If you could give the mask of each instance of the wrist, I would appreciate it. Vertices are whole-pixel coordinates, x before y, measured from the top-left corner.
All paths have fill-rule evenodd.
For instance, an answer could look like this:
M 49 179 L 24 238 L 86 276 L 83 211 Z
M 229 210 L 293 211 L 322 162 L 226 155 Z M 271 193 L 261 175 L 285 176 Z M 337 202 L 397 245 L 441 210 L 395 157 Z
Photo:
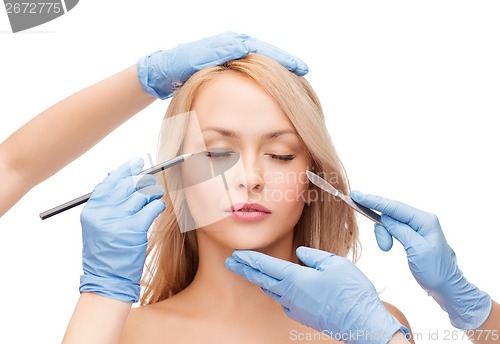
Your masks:
M 430 295 L 436 300 L 443 310 L 447 312 L 449 316 L 451 324 L 455 327 L 464 330 L 474 330 L 478 328 L 485 322 L 488 317 L 492 307 L 492 302 L 491 298 L 487 293 L 482 291 L 473 284 L 468 282 L 459 269 L 460 273 L 456 275 L 456 278 L 448 283 L 448 286 L 453 286 L 453 288 L 448 287 L 435 293 L 431 291 Z
M 162 50 L 158 50 L 141 58 L 137 63 L 137 72 L 139 81 L 144 91 L 150 95 L 156 98 L 165 99 L 169 96 L 164 95 L 160 95 L 154 88 L 154 80 L 151 80 L 150 75 L 150 68 L 152 68 L 150 61 L 151 57 L 158 53 Z
M 80 276 L 80 287 L 79 289 L 80 293 L 93 293 L 116 300 L 128 303 L 134 303 L 139 301 L 140 291 L 140 284 L 132 282 L 128 280 L 122 279 L 105 278 L 87 274 Z
M 348 330 L 343 332 L 348 334 L 347 340 L 343 339 L 345 343 L 367 344 L 384 343 L 388 343 L 396 333 L 401 333 L 408 339 L 410 335 L 409 329 L 404 326 L 390 313 L 377 296 L 378 302 L 376 301 L 367 303 L 363 310 L 360 310 L 364 315 L 351 313 L 352 317 L 347 318 L 346 317 L 344 325 L 348 325 Z M 353 319 L 349 322 L 349 318 Z

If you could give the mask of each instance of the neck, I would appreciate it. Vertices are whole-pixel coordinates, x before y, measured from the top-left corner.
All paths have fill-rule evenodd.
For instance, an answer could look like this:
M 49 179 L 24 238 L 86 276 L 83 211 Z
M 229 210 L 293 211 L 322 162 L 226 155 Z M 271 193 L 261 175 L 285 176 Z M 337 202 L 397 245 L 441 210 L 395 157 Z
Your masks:
M 225 267 L 225 259 L 231 256 L 235 249 L 222 246 L 213 240 L 202 231 L 197 232 L 198 241 L 199 263 L 197 272 L 193 281 L 189 287 L 196 297 L 204 297 L 206 302 L 213 302 L 219 306 L 229 307 L 233 307 L 241 309 L 243 303 L 256 306 L 273 300 L 262 292 L 260 287 L 248 281 L 242 277 L 232 272 Z M 292 235 L 284 241 L 277 245 L 260 249 L 257 251 L 285 260 L 291 260 Z

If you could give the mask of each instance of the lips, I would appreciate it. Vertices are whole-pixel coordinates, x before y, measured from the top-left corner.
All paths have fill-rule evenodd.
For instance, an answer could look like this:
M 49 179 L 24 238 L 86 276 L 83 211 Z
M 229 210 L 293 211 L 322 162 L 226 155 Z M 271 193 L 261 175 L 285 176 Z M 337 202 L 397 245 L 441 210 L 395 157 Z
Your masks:
M 271 211 L 263 206 L 255 203 L 247 203 L 243 204 L 236 204 L 230 209 L 225 210 L 231 213 L 231 217 L 236 220 L 248 222 L 262 220 L 271 215 Z
M 226 209 L 227 212 L 236 212 L 234 211 L 241 212 L 258 212 L 270 214 L 271 212 L 270 210 L 259 204 L 255 203 L 247 203 L 241 204 L 234 204 L 230 209 Z

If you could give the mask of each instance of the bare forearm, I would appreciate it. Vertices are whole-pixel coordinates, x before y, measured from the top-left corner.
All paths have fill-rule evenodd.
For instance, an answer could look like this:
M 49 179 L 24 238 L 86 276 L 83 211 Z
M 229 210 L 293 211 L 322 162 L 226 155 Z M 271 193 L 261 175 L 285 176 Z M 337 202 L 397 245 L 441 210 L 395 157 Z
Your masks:
M 405 336 L 402 332 L 398 331 L 399 332 L 396 332 L 388 343 L 389 344 L 398 344 L 409 343 L 411 342 L 407 340 Z
M 481 327 L 474 331 L 469 331 L 465 332 L 469 335 L 470 340 L 475 343 L 500 343 L 500 305 L 493 301 L 492 305 L 492 309 L 490 314 L 488 318 L 485 322 Z
M 85 344 L 91 343 L 96 344 L 107 343 L 118 343 L 131 306 L 131 304 L 104 297 L 93 293 L 82 293 L 73 314 L 67 329 L 62 344 L 76 344 L 80 343 Z
M 155 99 L 144 91 L 138 80 L 136 66 L 134 65 L 110 77 L 74 94 L 51 107 L 32 119 L 3 142 L 0 146 L 0 171 L 3 180 L 2 184 L 15 184 L 0 203 L 0 216 L 4 213 L 31 188 L 55 173 L 89 149 L 117 127 L 154 101 Z

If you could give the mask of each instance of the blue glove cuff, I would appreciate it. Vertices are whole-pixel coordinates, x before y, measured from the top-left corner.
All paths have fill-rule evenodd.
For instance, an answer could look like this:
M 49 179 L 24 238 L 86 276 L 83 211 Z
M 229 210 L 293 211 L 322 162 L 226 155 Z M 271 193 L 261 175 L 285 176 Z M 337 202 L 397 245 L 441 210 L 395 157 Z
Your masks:
M 157 98 L 164 99 L 168 96 L 162 96 L 156 92 L 153 88 L 149 86 L 150 81 L 149 78 L 149 60 L 151 56 L 162 51 L 159 50 L 145 56 L 138 61 L 137 66 L 138 78 L 144 90 L 149 94 Z
M 372 319 L 362 324 L 356 324 L 356 326 L 351 326 L 349 331 L 343 333 L 349 335 L 344 338 L 340 338 L 346 343 L 351 344 L 373 344 L 386 343 L 400 330 L 408 340 L 410 337 L 410 333 L 409 329 L 400 323 L 393 315 L 388 312 L 384 306 L 376 304 L 374 308 L 369 307 L 366 311 L 376 315 L 376 318 Z
M 86 292 L 90 292 L 98 294 L 102 296 L 110 298 L 129 303 L 134 303 L 139 301 L 140 291 L 140 285 L 126 280 L 120 280 L 88 275 L 80 275 L 80 293 Z
M 399 330 L 405 335 L 405 336 L 408 341 L 412 340 L 411 339 L 411 334 L 408 328 L 403 325 L 402 324 Z
M 411 336 L 409 329 L 399 323 L 397 326 L 386 332 L 381 332 L 379 328 L 376 332 L 372 332 L 368 330 L 358 330 L 354 332 L 349 332 L 339 336 L 340 335 L 334 336 L 334 339 L 340 339 L 348 344 L 373 344 L 386 343 L 390 341 L 394 334 L 400 331 L 404 334 L 407 340 L 410 340 Z M 397 320 L 394 321 L 397 323 Z
M 471 292 L 463 293 L 455 303 L 458 307 L 446 304 L 444 305 L 443 309 L 448 312 L 451 324 L 455 327 L 464 330 L 475 330 L 482 326 L 489 316 L 492 308 L 492 299 L 487 293 L 480 290 L 474 285 L 470 283 L 470 289 L 476 289 Z

